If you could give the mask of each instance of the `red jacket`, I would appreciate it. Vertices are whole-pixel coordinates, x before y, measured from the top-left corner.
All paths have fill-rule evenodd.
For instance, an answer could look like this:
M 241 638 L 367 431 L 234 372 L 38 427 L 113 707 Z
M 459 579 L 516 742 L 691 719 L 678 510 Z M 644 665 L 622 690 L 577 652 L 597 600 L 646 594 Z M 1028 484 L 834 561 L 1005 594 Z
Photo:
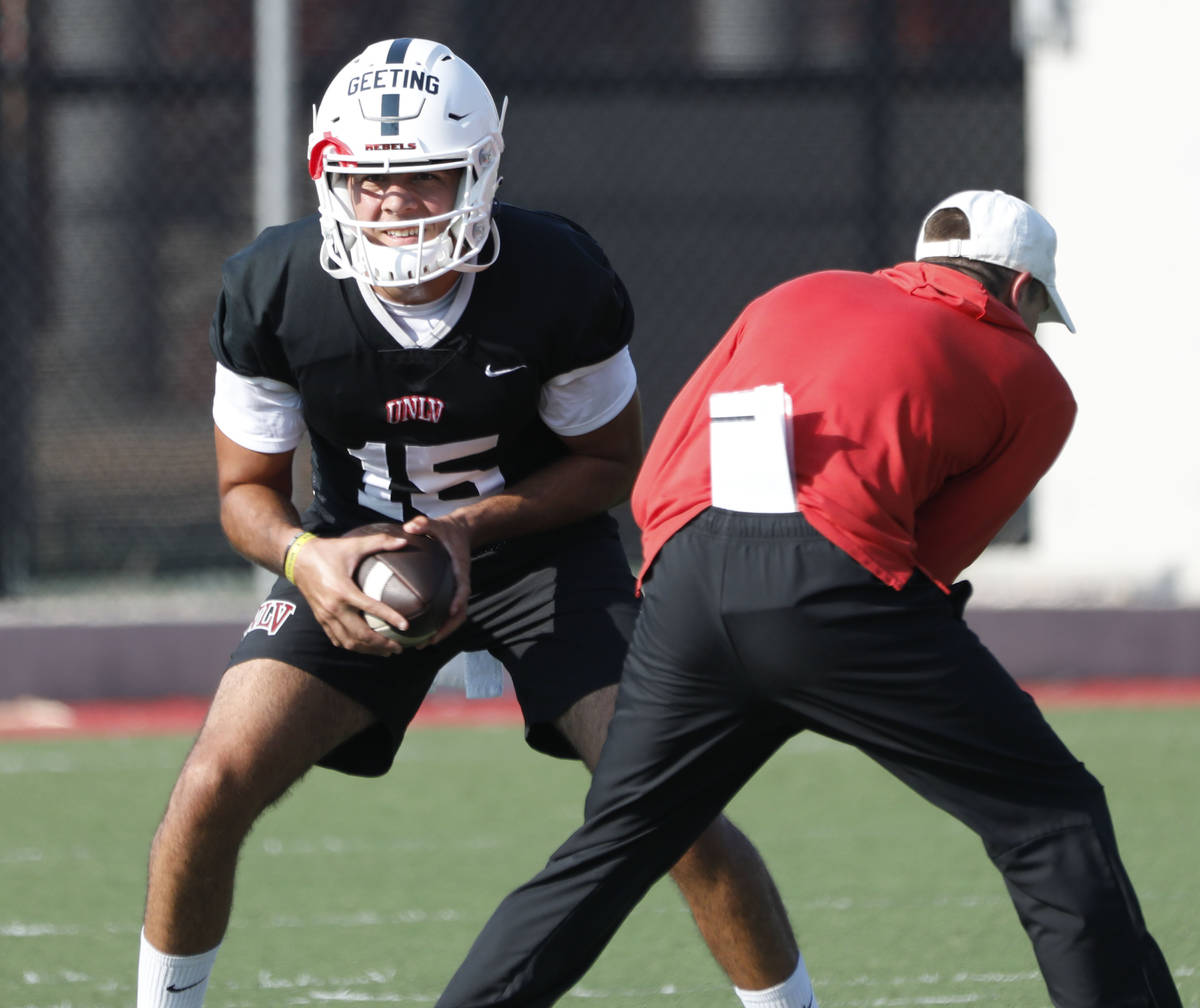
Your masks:
M 685 385 L 665 415 L 644 461 L 632 498 L 634 516 L 643 533 L 643 577 L 665 540 L 711 503 L 708 424 L 710 394 L 782 382 L 793 402 L 793 463 L 798 507 L 816 529 L 891 587 L 901 588 L 918 568 L 944 589 L 976 558 L 1023 501 L 1060 452 L 1073 422 L 1076 406 L 1065 380 L 1015 312 L 988 295 L 979 283 L 955 270 L 924 263 L 909 263 L 871 274 L 841 271 L 819 272 L 786 282 L 751 303 Z

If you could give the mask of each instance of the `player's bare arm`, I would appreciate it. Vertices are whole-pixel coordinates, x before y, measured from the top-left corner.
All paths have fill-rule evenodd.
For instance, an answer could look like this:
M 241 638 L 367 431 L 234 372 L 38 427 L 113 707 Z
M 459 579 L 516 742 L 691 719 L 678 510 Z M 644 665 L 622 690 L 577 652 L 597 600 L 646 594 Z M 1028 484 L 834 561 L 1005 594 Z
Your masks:
M 437 520 L 421 515 L 404 524 L 407 532 L 432 534 L 445 544 L 453 556 L 459 587 L 449 620 L 434 641 L 449 635 L 465 618 L 469 587 L 469 560 L 471 552 L 492 542 L 565 525 L 601 512 L 627 499 L 641 463 L 643 446 L 640 398 L 636 390 L 627 404 L 610 422 L 584 435 L 562 438 L 570 453 L 527 478 L 494 495 L 475 501 Z
M 302 530 L 299 515 L 292 503 L 292 451 L 268 454 L 245 448 L 224 435 L 219 428 L 215 430 L 216 453 L 222 527 L 232 546 L 244 557 L 278 574 L 284 573 L 284 558 L 292 541 Z M 363 594 L 351 576 L 364 555 L 399 546 L 404 540 L 386 534 L 351 538 L 319 538 L 308 541 L 295 556 L 291 574 L 333 643 L 347 649 L 378 654 L 398 653 L 403 648 L 369 629 L 361 614 L 365 610 L 402 629 L 407 626 L 402 616 L 387 606 Z
M 449 546 L 464 544 L 473 551 L 492 542 L 557 527 L 600 513 L 628 498 L 642 457 L 642 425 L 640 401 L 636 391 L 621 412 L 602 427 L 581 436 L 561 438 L 569 454 L 500 492 L 464 506 L 437 520 L 421 516 L 405 524 L 406 530 L 434 534 Z M 455 533 L 441 527 L 448 524 L 459 527 Z

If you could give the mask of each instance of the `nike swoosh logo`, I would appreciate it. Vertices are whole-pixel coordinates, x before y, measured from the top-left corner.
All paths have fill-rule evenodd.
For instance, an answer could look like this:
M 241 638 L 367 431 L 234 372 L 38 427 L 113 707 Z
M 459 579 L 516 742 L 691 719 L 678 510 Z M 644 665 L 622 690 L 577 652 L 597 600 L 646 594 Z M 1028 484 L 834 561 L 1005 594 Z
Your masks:
M 167 986 L 166 990 L 170 993 L 180 993 L 194 988 L 205 982 L 208 978 L 206 977 L 186 986 L 178 987 L 173 984 Z
M 488 377 L 496 377 L 512 373 L 528 366 L 525 364 L 520 364 L 512 367 L 504 368 L 495 368 L 490 363 L 485 366 L 484 374 Z

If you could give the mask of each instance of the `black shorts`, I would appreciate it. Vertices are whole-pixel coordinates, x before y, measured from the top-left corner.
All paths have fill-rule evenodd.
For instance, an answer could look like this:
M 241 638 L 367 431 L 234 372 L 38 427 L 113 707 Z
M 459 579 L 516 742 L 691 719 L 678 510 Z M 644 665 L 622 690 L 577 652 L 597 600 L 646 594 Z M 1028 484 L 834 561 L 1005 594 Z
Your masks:
M 613 519 L 605 516 L 550 533 L 511 541 L 472 559 L 472 589 L 466 623 L 439 645 L 383 657 L 346 651 L 332 645 L 296 586 L 278 578 L 231 657 L 230 666 L 261 657 L 279 660 L 308 672 L 369 708 L 380 720 L 374 727 L 342 744 L 318 763 L 351 774 L 378 776 L 389 770 L 406 730 L 441 668 L 462 651 L 488 651 L 506 667 L 523 713 L 528 744 L 538 751 L 568 759 L 577 755 L 552 723 L 580 698 L 618 681 L 637 611 L 634 580 Z

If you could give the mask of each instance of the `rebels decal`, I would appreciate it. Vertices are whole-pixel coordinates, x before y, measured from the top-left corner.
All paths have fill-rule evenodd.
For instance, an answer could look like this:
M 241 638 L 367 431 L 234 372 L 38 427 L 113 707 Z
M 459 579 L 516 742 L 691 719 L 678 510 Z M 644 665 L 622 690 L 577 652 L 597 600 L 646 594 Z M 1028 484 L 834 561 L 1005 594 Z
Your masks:
M 254 618 L 243 635 L 244 636 L 255 630 L 265 630 L 270 637 L 276 635 L 286 621 L 296 610 L 295 604 L 289 602 L 277 600 L 267 600 L 259 608 Z

